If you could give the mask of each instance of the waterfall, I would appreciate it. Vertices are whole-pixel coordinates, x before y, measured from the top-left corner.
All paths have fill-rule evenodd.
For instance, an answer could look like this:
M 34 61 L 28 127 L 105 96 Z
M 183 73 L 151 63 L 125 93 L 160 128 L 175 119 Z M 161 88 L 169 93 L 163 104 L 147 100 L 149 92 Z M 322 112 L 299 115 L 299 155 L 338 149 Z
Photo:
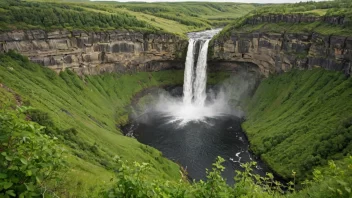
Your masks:
M 193 85 L 194 75 L 193 77 L 194 69 L 194 53 L 195 41 L 194 39 L 190 39 L 189 42 L 186 60 L 185 67 L 184 77 L 183 94 L 183 102 L 186 104 L 191 104 L 193 96 Z
M 205 40 L 202 44 L 200 50 L 200 52 L 198 58 L 196 70 L 196 76 L 194 84 L 194 94 L 193 92 L 194 98 L 194 102 L 196 105 L 203 106 L 205 102 L 206 96 L 206 90 L 207 74 L 206 69 L 207 71 L 207 57 L 209 41 L 211 40 Z
M 220 31 L 220 29 L 211 30 L 200 32 L 189 33 L 189 42 L 185 65 L 184 75 L 183 98 L 173 97 L 167 94 L 162 94 L 159 96 L 159 100 L 152 109 L 164 116 L 167 120 L 167 123 L 173 123 L 177 124 L 177 127 L 182 127 L 191 122 L 202 122 L 211 125 L 210 119 L 231 114 L 231 108 L 229 107 L 224 94 L 218 94 L 211 98 L 213 99 L 205 104 L 207 96 L 206 93 L 207 71 L 207 56 L 209 43 L 212 37 Z
M 207 66 L 207 58 L 208 48 L 210 40 L 215 34 L 219 32 L 219 29 L 213 30 L 193 33 L 188 36 L 190 36 L 187 54 L 185 66 L 184 76 L 183 95 L 183 104 L 189 105 L 204 106 L 206 98 Z

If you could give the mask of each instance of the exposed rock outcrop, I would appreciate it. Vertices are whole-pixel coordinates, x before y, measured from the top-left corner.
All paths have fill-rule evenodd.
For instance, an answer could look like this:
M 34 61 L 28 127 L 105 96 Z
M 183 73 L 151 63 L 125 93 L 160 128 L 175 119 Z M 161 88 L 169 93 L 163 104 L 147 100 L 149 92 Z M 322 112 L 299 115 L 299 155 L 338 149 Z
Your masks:
M 80 74 L 98 74 L 104 72 L 148 71 L 155 71 L 174 68 L 183 68 L 183 62 L 182 58 L 187 46 L 187 40 L 184 40 L 174 35 L 166 34 L 145 34 L 138 32 L 118 31 L 94 32 L 61 30 L 61 31 L 46 32 L 41 30 L 29 30 L 27 31 L 14 31 L 0 34 L 0 51 L 5 52 L 10 50 L 14 50 L 28 57 L 32 61 L 48 67 L 56 71 L 60 71 L 68 68 Z
M 350 75 L 352 71 L 352 37 L 334 36 L 326 36 L 314 33 L 309 34 L 273 33 L 237 33 L 233 32 L 229 38 L 214 40 L 210 50 L 212 52 L 211 57 L 211 62 L 216 62 L 218 63 L 210 66 L 215 67 L 218 65 L 227 65 L 228 68 L 231 62 L 233 67 L 244 66 L 244 63 L 252 67 L 254 63 L 259 67 L 260 71 L 264 76 L 268 76 L 269 74 L 278 73 L 290 70 L 292 68 L 309 69 L 315 67 L 320 67 L 331 70 L 343 71 L 346 75 Z

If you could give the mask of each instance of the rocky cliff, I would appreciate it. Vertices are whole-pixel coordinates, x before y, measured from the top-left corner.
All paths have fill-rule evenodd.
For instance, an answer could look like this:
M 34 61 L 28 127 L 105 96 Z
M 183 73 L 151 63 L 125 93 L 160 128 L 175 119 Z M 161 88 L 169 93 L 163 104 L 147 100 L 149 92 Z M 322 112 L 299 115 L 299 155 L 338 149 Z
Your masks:
M 98 74 L 104 72 L 148 71 L 156 71 L 166 69 L 179 68 L 183 68 L 183 54 L 187 48 L 187 41 L 173 35 L 165 34 L 144 34 L 139 32 L 117 31 L 96 32 L 76 31 L 65 31 L 67 30 L 47 32 L 40 30 L 29 30 L 27 31 L 14 31 L 0 34 L 0 52 L 5 52 L 10 50 L 14 50 L 28 57 L 32 61 L 48 67 L 58 72 L 67 68 L 71 69 L 79 74 Z
M 346 27 L 351 25 L 349 18 L 341 16 L 327 16 L 321 17 L 312 15 L 298 14 L 268 14 L 250 17 L 233 27 L 229 36 L 223 36 L 213 41 L 210 47 L 210 52 L 211 59 L 210 63 L 211 69 L 225 69 L 241 67 L 250 68 L 259 67 L 261 75 L 267 76 L 272 73 L 278 73 L 290 70 L 292 68 L 309 69 L 315 67 L 320 67 L 331 70 L 343 71 L 346 75 L 350 75 L 352 71 L 352 35 L 348 37 L 344 36 L 326 35 L 315 33 L 287 33 L 289 32 L 276 33 L 259 31 L 250 33 L 241 32 L 242 25 L 254 25 L 264 23 L 280 23 L 295 24 L 299 23 L 303 26 L 307 23 L 312 23 L 317 22 L 340 27 Z
M 290 70 L 292 68 L 309 69 L 315 67 L 321 67 L 330 70 L 335 70 L 342 71 L 347 75 L 351 74 L 352 70 L 352 37 L 334 36 L 325 36 L 314 33 L 308 34 L 294 34 L 284 33 L 280 34 L 274 33 L 232 33 L 229 38 L 214 41 L 212 47 L 211 62 L 216 64 L 212 64 L 212 67 L 220 66 L 218 68 L 233 66 L 231 67 L 244 66 L 253 67 L 253 64 L 259 67 L 261 73 L 265 76 L 274 73 L 278 73 Z

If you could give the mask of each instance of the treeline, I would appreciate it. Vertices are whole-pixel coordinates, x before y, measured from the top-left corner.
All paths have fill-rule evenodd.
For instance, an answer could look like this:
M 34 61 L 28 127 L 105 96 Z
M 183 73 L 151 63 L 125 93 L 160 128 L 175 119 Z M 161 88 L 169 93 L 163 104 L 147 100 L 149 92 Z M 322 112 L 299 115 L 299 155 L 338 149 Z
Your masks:
M 217 35 L 217 38 L 221 38 L 228 37 L 232 31 L 247 32 L 259 31 L 282 32 L 292 32 L 296 33 L 301 32 L 311 32 L 313 31 L 325 35 L 331 34 L 349 36 L 352 31 L 352 1 L 348 0 L 335 0 L 333 1 L 328 1 L 316 2 L 310 1 L 291 4 L 265 5 L 257 5 L 257 9 L 256 9 L 241 17 L 226 26 L 221 33 Z M 311 16 L 326 17 L 324 16 L 344 17 L 343 25 L 335 26 L 322 21 L 311 23 L 266 23 L 266 22 L 255 24 L 248 24 L 247 20 L 255 17 L 266 16 L 264 15 L 276 14 L 280 15 L 291 14 L 301 14 Z
M 0 26 L 2 30 L 11 29 L 15 26 L 22 29 L 25 28 L 40 28 L 47 29 L 64 28 L 87 29 L 106 29 L 111 28 L 115 29 L 130 28 L 143 28 L 154 29 L 145 22 L 137 20 L 135 16 L 132 16 L 126 13 L 120 13 L 108 14 L 96 12 L 91 12 L 79 7 L 64 5 L 53 3 L 23 2 L 9 0 L 5 0 L 0 2 Z
M 291 4 L 268 5 L 263 6 L 258 9 L 255 12 L 258 14 L 273 13 L 289 13 L 302 12 L 306 12 L 314 10 L 325 9 L 329 9 L 330 12 L 334 10 L 347 10 L 352 8 L 352 1 L 348 0 L 336 0 L 334 1 L 330 1 L 316 2 L 310 1 L 306 2 L 302 2 Z
M 151 6 L 145 5 L 141 6 L 137 5 L 139 6 L 132 6 L 128 8 L 131 10 L 137 12 L 143 12 L 154 13 L 165 12 L 169 12 L 172 10 L 168 8 L 163 6 L 153 6 L 155 5 Z M 115 7 L 122 8 L 125 6 L 119 5 Z

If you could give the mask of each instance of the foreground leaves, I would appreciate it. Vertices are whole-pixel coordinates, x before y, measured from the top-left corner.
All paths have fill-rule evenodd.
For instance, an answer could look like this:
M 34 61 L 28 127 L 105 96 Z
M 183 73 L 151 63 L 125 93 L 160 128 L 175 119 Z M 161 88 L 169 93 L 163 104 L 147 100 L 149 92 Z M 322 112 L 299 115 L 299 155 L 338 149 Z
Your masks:
M 33 122 L 27 121 L 22 118 L 23 114 L 22 113 L 28 109 L 23 107 L 14 112 L 12 111 L 0 110 L 0 193 L 0 197 L 35 197 L 40 195 L 42 189 L 46 187 L 46 182 L 50 179 L 55 176 L 55 170 L 59 169 L 62 165 L 62 156 L 63 150 L 57 146 L 53 138 L 46 135 L 41 132 L 43 127 Z

